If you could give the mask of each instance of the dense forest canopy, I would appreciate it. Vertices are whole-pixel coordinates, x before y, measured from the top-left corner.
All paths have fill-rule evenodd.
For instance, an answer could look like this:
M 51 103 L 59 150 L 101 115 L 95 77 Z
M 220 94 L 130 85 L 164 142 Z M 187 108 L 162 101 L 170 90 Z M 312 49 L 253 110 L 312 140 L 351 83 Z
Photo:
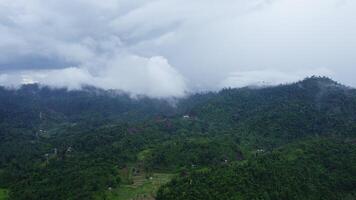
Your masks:
M 313 140 L 302 142 L 284 147 L 265 154 L 256 155 L 254 158 L 242 163 L 236 163 L 225 166 L 213 168 L 210 170 L 194 172 L 188 176 L 176 178 L 167 185 L 161 188 L 158 193 L 158 200 L 180 200 L 199 199 L 203 200 L 234 199 L 262 199 L 267 200 L 271 199 L 278 200 L 293 199 L 297 200 L 306 199 L 355 199 L 356 167 L 355 169 L 356 157 L 356 146 L 339 140 L 334 141 L 328 140 Z
M 145 97 L 132 98 L 129 94 L 115 91 L 107 91 L 87 86 L 83 90 L 71 91 L 64 89 L 53 89 L 37 85 L 25 85 L 16 90 L 0 88 L 0 191 L 6 190 L 8 198 L 16 200 L 65 199 L 114 199 L 112 190 L 125 191 L 125 186 L 136 185 L 139 178 L 150 180 L 157 174 L 173 174 L 173 180 L 159 189 L 157 199 L 293 199 L 356 199 L 356 151 L 355 147 L 356 135 L 356 90 L 342 85 L 326 77 L 312 77 L 296 83 L 270 87 L 227 89 L 216 92 L 193 94 L 181 99 L 153 99 Z M 149 199 L 157 194 L 151 194 L 143 198 Z

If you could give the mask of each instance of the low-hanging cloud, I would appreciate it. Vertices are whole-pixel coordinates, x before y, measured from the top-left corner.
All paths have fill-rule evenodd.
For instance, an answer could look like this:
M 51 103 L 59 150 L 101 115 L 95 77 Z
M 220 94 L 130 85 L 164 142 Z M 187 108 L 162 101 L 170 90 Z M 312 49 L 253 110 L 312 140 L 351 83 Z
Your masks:
M 77 89 L 84 85 L 91 85 L 106 89 L 119 89 L 135 94 L 143 94 L 154 97 L 182 96 L 188 91 L 218 89 L 222 87 L 236 87 L 259 83 L 280 83 L 293 81 L 310 75 L 326 75 L 350 85 L 356 86 L 356 82 L 353 75 L 356 71 L 355 67 L 356 31 L 355 20 L 356 2 L 345 0 L 230 0 L 213 1 L 199 0 L 194 1 L 182 0 L 73 0 L 69 1 L 47 0 L 0 0 L 0 84 L 14 86 L 25 83 L 40 83 L 56 87 L 67 87 L 71 89 Z
M 105 89 L 118 89 L 129 92 L 134 96 L 143 94 L 152 97 L 160 98 L 171 97 L 180 97 L 185 95 L 186 89 L 184 78 L 173 68 L 169 64 L 165 58 L 159 57 L 146 58 L 130 55 L 120 56 L 102 63 L 100 71 L 96 71 L 90 72 L 92 67 L 69 67 L 62 69 L 40 70 L 31 70 L 16 72 L 5 73 L 0 76 L 0 84 L 16 86 L 20 84 L 29 84 L 38 83 L 54 87 L 65 87 L 71 90 L 79 89 L 83 86 L 88 85 L 93 85 Z

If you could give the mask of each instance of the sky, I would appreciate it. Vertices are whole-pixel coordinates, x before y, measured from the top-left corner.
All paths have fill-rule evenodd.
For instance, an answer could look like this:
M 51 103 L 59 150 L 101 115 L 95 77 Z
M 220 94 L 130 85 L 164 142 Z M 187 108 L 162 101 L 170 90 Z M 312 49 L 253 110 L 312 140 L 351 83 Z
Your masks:
M 290 83 L 314 75 L 327 76 L 347 85 L 356 87 L 356 1 L 352 0 L 0 0 L 0 85 L 17 88 L 20 84 L 37 83 L 54 87 L 66 87 L 70 89 L 79 89 L 84 85 L 90 85 L 105 89 L 115 89 L 125 91 L 135 95 L 144 95 L 161 98 L 170 97 L 180 97 L 190 92 L 216 90 L 226 87 L 241 87 L 249 85 Z

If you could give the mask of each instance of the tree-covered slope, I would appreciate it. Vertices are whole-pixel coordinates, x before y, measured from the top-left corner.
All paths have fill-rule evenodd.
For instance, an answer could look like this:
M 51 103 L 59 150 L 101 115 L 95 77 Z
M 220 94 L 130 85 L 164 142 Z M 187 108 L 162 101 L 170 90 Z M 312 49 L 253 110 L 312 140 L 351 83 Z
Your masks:
M 253 89 L 249 88 L 235 89 L 226 89 L 216 94 L 206 102 L 191 109 L 191 113 L 198 118 L 216 126 L 223 130 L 230 128 L 239 133 L 241 137 L 251 141 L 250 142 L 268 148 L 268 145 L 276 146 L 305 137 L 312 136 L 325 136 L 332 135 L 355 136 L 356 130 L 356 90 L 351 88 L 346 87 L 327 78 L 312 77 L 296 83 L 274 87 L 261 88 Z
M 24 85 L 18 89 L 12 89 L 0 88 L 0 118 L 2 123 L 6 123 L 18 127 L 38 127 L 43 121 L 59 123 L 64 122 L 87 122 L 93 124 L 101 124 L 106 122 L 119 121 L 137 121 L 160 115 L 164 115 L 166 113 L 170 113 L 174 110 L 172 105 L 173 100 L 167 100 L 153 99 L 145 97 L 139 97 L 133 98 L 128 94 L 118 91 L 107 91 L 91 87 L 86 87 L 82 90 L 52 89 L 47 87 L 35 84 L 31 85 Z
M 171 183 L 161 188 L 158 194 L 157 200 L 188 200 L 192 199 L 197 200 L 201 199 L 208 200 L 226 200 L 230 199 L 243 200 L 270 200 L 268 199 L 279 200 L 291 199 L 300 200 L 310 200 L 325 199 L 340 200 L 344 199 L 350 200 L 356 198 L 356 145 L 342 141 L 322 140 L 314 140 L 291 145 L 275 150 L 270 153 L 261 154 L 242 163 L 235 163 L 226 166 L 214 168 L 210 170 L 193 172 L 192 174 L 174 179 Z

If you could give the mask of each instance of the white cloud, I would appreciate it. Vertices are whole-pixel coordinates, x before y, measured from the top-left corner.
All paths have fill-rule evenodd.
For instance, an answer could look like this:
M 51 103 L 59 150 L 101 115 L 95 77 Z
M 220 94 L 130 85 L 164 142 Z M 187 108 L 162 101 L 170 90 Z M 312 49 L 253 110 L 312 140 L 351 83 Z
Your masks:
M 171 67 L 165 58 L 159 57 L 146 58 L 129 55 L 125 55 L 123 56 L 118 56 L 100 65 L 103 68 L 99 70 L 101 71 L 93 70 L 94 74 L 87 70 L 89 67 L 84 66 L 80 68 L 76 67 L 71 67 L 62 69 L 42 70 L 28 71 L 14 72 L 0 75 L 0 84 L 12 87 L 17 87 L 21 84 L 37 83 L 47 85 L 53 87 L 66 87 L 71 90 L 74 89 L 79 89 L 85 85 L 93 85 L 105 89 L 117 89 L 129 92 L 134 96 L 143 94 L 152 97 L 161 98 L 172 97 L 181 97 L 185 95 L 186 91 L 186 87 L 184 79 L 175 69 Z
M 216 89 L 222 86 L 236 86 L 254 83 L 258 79 L 267 82 L 272 80 L 289 81 L 311 73 L 319 73 L 321 68 L 332 72 L 331 77 L 347 84 L 356 86 L 354 76 L 356 62 L 354 58 L 356 46 L 355 1 L 345 0 L 224 0 L 217 1 L 207 0 L 84 0 L 0 0 L 0 75 L 0 82 L 6 85 L 5 77 L 12 80 L 7 84 L 22 83 L 25 75 L 27 82 L 36 81 L 52 85 L 76 88 L 83 84 L 92 84 L 99 87 L 124 90 L 136 94 L 146 94 L 152 96 L 182 95 L 186 90 L 205 89 Z M 301 75 L 290 75 L 290 71 L 297 72 Z

